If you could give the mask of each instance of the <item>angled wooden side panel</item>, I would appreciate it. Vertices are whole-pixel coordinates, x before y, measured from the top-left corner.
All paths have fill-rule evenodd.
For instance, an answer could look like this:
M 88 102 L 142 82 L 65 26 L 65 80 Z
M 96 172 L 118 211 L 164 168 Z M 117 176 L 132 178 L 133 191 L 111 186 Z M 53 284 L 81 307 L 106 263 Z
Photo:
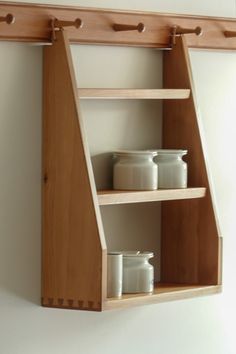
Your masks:
M 190 62 L 184 37 L 179 37 L 173 50 L 164 53 L 164 88 L 170 88 L 191 89 L 191 97 L 187 100 L 176 100 L 164 102 L 163 117 L 163 148 L 188 149 L 188 154 L 186 159 L 188 163 L 189 187 L 207 187 L 206 197 L 196 200 L 166 202 L 162 203 L 162 277 L 162 281 L 167 282 L 202 284 L 219 284 L 221 281 L 221 239 L 219 233 L 219 229 L 214 209 L 206 166 L 203 145 L 202 143 L 191 71 Z
M 57 39 L 52 46 L 44 47 L 44 106 L 43 149 L 43 171 L 44 175 L 43 194 L 43 234 L 42 257 L 42 302 L 43 306 L 95 310 L 101 310 L 103 300 L 105 296 L 105 281 L 106 277 L 105 264 L 106 249 L 94 182 L 89 154 L 84 138 L 82 123 L 79 116 L 76 84 L 74 74 L 70 50 L 66 34 L 61 30 L 57 35 Z

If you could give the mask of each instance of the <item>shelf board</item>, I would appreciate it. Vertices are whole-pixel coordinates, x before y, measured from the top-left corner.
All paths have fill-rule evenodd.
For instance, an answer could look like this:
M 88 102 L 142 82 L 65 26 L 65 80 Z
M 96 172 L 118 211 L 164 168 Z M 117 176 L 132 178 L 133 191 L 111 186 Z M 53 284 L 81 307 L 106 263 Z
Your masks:
M 152 294 L 138 293 L 140 294 L 126 294 L 119 298 L 113 298 L 105 300 L 104 309 L 107 310 L 124 308 L 141 305 L 158 303 L 177 300 L 191 298 L 200 296 L 214 294 L 219 293 L 223 290 L 221 285 L 198 285 L 176 284 L 172 284 L 156 283 L 154 291 Z
M 185 99 L 189 98 L 190 94 L 190 89 L 123 89 L 105 88 L 107 89 L 99 88 L 79 88 L 78 91 L 79 98 L 84 99 Z
M 122 191 L 112 190 L 98 191 L 98 201 L 99 205 L 109 205 L 120 204 L 137 203 L 144 202 L 165 201 L 172 200 L 187 199 L 200 198 L 205 196 L 206 192 L 206 188 L 202 187 L 197 188 L 172 189 L 163 189 L 151 191 Z

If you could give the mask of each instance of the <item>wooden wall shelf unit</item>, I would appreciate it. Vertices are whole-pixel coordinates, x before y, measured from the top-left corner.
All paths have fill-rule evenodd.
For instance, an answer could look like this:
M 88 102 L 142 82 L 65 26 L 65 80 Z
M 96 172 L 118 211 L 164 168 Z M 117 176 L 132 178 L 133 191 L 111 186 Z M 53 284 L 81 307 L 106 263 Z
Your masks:
M 53 43 L 44 47 L 43 168 L 42 289 L 42 306 L 98 311 L 150 303 L 155 303 L 221 292 L 221 257 L 222 241 L 215 213 L 205 160 L 198 120 L 193 82 L 188 51 L 188 47 L 207 48 L 236 49 L 236 41 L 232 38 L 226 38 L 223 31 L 234 31 L 236 27 L 235 19 L 125 11 L 0 2 L 0 39 L 13 41 Z M 133 192 L 121 191 L 97 191 L 82 118 L 79 108 L 80 99 L 163 99 L 163 148 L 188 149 L 189 167 L 189 188 L 185 189 Z M 118 204 L 162 202 L 161 227 L 161 282 L 156 285 L 154 293 L 150 295 L 140 294 L 123 296 L 119 299 L 108 299 L 106 295 L 107 259 L 107 250 L 100 208 Z M 70 46 L 71 42 L 75 43 L 168 48 L 163 55 L 164 67 L 164 88 L 160 90 L 124 89 L 78 89 L 73 68 Z M 57 29 L 71 24 L 78 28 Z M 6 19 L 8 14 L 16 20 L 11 22 Z M 200 33 L 202 27 L 203 35 L 199 37 L 195 35 Z M 172 33 L 179 34 L 173 38 Z

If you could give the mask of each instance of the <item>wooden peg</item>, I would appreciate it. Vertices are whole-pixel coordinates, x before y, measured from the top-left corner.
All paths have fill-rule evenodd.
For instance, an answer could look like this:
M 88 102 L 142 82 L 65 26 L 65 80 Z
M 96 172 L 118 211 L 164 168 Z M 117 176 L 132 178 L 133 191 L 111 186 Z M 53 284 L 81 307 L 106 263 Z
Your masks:
M 142 23 L 138 23 L 138 25 L 134 25 L 120 24 L 113 24 L 113 27 L 114 31 L 131 31 L 136 30 L 141 33 L 145 31 L 145 25 Z
M 15 17 L 11 14 L 10 13 L 8 14 L 7 15 L 3 17 L 4 16 L 0 16 L 0 22 L 6 22 L 8 24 L 13 24 L 15 21 Z
M 202 34 L 202 28 L 200 27 L 199 26 L 194 29 L 184 28 L 183 28 L 179 26 L 175 26 L 177 27 L 173 27 L 173 35 L 189 34 L 194 33 L 198 36 Z
M 197 26 L 197 27 L 193 29 L 189 28 L 183 28 L 179 26 L 175 26 L 171 28 L 172 45 L 176 44 L 175 43 L 175 39 L 177 35 L 178 36 L 185 34 L 196 34 L 198 36 L 202 35 L 203 32 L 201 27 Z
M 69 27 L 70 26 L 77 28 L 77 29 L 82 27 L 83 25 L 83 23 L 81 19 L 78 18 L 73 21 L 63 20 L 61 20 L 55 19 L 54 22 L 54 27 L 57 28 Z
M 58 20 L 57 18 L 53 18 L 55 19 L 51 20 L 52 35 L 51 36 L 52 42 L 55 41 L 56 41 L 56 31 L 61 30 L 65 27 L 73 26 L 78 29 L 79 27 L 80 29 L 83 25 L 83 24 L 82 20 L 78 18 L 73 21 L 65 20 Z
M 236 31 L 224 31 L 224 35 L 227 39 L 228 38 L 236 37 Z

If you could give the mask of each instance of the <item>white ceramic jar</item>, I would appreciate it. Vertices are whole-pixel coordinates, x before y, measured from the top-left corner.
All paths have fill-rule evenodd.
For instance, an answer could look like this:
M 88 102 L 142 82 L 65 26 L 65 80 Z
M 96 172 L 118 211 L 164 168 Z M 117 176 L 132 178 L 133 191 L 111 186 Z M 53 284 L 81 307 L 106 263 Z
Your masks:
M 153 266 L 149 263 L 149 259 L 153 257 L 153 252 L 142 252 L 144 253 L 137 252 L 137 254 L 133 253 L 125 252 L 123 254 L 123 281 L 122 292 L 125 293 L 143 293 L 141 292 L 149 293 L 153 292 L 154 284 L 154 270 Z
M 182 157 L 187 154 L 187 150 L 176 150 L 163 149 L 159 150 L 156 150 L 157 154 L 156 160 L 155 160 L 158 166 L 158 188 L 187 188 L 187 163 L 182 160 Z
M 123 267 L 123 257 L 122 253 L 118 252 L 109 252 L 107 256 L 107 297 L 120 297 L 122 294 L 122 287 Z
M 158 179 L 157 164 L 153 162 L 153 158 L 158 154 L 154 151 L 137 151 L 121 150 L 113 153 L 115 160 L 113 168 L 113 188 L 119 190 L 156 190 L 158 185 Z

